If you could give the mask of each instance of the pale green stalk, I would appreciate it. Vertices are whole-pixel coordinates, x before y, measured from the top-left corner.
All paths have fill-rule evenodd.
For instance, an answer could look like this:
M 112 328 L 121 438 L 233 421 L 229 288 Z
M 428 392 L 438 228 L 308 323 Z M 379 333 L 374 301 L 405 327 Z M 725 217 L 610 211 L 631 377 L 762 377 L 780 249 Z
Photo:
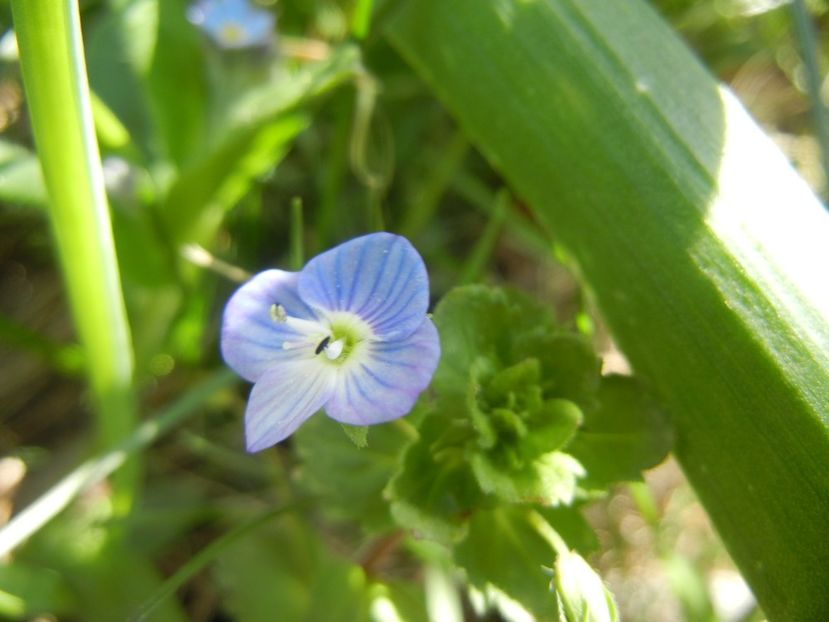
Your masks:
M 295 271 L 300 271 L 304 264 L 304 232 L 303 205 L 301 197 L 294 197 L 291 203 L 290 253 L 291 265 L 291 269 Z
M 136 402 L 132 386 L 133 362 L 131 339 L 121 289 L 98 149 L 95 139 L 77 3 L 73 0 L 12 0 L 12 7 L 25 89 L 33 133 L 49 196 L 49 215 L 78 336 L 84 350 L 101 445 L 113 444 L 131 432 L 136 420 Z M 124 512 L 130 507 L 136 479 L 136 469 L 126 469 L 114 482 L 115 512 Z

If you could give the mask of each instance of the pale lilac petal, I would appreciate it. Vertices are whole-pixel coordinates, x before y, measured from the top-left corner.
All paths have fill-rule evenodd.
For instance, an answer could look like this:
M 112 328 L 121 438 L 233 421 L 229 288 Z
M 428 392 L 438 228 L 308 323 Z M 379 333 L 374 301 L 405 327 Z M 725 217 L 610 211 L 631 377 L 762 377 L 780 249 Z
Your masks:
M 378 339 L 390 341 L 406 338 L 419 328 L 427 311 L 429 296 L 428 276 L 420 255 L 406 239 L 389 233 L 376 233 L 354 239 L 318 256 L 310 261 L 300 274 L 298 285 L 300 295 L 310 306 L 329 311 L 349 311 L 359 316 L 370 325 Z
M 292 434 L 303 422 L 320 409 L 332 395 L 335 377 L 334 367 L 312 359 L 287 362 L 268 370 L 260 378 L 251 392 L 245 415 L 245 432 L 247 451 L 252 452 L 259 451 L 280 442 Z
M 238 289 L 229 300 L 224 311 L 221 339 L 221 351 L 225 362 L 241 376 L 255 383 L 274 362 L 295 359 L 299 353 L 282 349 L 282 343 L 287 340 L 296 339 L 298 334 L 295 330 L 273 320 L 271 316 L 271 305 L 281 304 L 289 315 L 303 319 L 316 320 L 315 312 L 299 298 L 297 291 L 298 274 L 279 270 L 269 270 L 258 274 Z
M 410 412 L 419 395 L 428 385 L 436 368 L 440 353 L 438 333 L 432 321 L 422 317 L 420 327 L 406 339 L 395 342 L 379 342 L 372 344 L 364 361 L 355 361 L 342 369 L 330 401 L 325 406 L 325 412 L 332 418 L 344 423 L 356 425 L 369 425 L 398 418 Z

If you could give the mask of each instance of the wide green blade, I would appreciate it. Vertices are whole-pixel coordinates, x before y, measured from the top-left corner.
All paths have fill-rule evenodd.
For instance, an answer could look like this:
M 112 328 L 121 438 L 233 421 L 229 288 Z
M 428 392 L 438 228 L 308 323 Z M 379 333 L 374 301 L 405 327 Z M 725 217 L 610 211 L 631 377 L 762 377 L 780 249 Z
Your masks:
M 829 263 L 829 215 L 734 98 L 714 81 L 643 1 L 601 2 L 582 0 L 414 0 L 401 3 L 391 19 L 387 35 L 458 117 L 471 137 L 575 258 L 625 353 L 673 413 L 678 433 L 676 453 L 728 547 L 771 620 L 829 620 L 829 325 L 829 288 L 824 272 Z

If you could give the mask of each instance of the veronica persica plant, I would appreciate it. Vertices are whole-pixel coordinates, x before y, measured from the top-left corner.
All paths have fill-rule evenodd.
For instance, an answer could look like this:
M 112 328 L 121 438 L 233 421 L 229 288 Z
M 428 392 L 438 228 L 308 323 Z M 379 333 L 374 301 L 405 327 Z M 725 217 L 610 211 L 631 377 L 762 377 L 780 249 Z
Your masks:
M 330 418 L 351 425 L 367 425 L 393 420 L 408 413 L 433 376 L 440 354 L 439 338 L 434 325 L 426 315 L 429 300 L 427 271 L 420 256 L 407 239 L 387 233 L 376 233 L 353 239 L 312 259 L 299 273 L 271 269 L 255 276 L 234 293 L 225 308 L 220 346 L 225 360 L 239 375 L 255 383 L 244 415 L 247 451 L 255 452 L 284 440 L 321 407 Z

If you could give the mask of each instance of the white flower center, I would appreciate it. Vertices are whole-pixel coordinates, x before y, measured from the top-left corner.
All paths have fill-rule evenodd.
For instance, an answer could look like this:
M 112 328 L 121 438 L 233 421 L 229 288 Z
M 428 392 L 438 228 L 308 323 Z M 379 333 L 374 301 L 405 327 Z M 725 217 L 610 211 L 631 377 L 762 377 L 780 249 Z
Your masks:
M 324 359 L 331 362 L 344 363 L 346 359 L 359 358 L 367 343 L 373 339 L 374 335 L 369 325 L 354 313 L 340 311 L 327 313 L 320 321 L 302 319 L 290 316 L 281 304 L 277 303 L 270 306 L 270 317 L 272 321 L 289 327 L 298 333 L 297 339 L 283 341 L 281 348 L 291 350 L 306 348 L 312 356 L 325 355 Z

